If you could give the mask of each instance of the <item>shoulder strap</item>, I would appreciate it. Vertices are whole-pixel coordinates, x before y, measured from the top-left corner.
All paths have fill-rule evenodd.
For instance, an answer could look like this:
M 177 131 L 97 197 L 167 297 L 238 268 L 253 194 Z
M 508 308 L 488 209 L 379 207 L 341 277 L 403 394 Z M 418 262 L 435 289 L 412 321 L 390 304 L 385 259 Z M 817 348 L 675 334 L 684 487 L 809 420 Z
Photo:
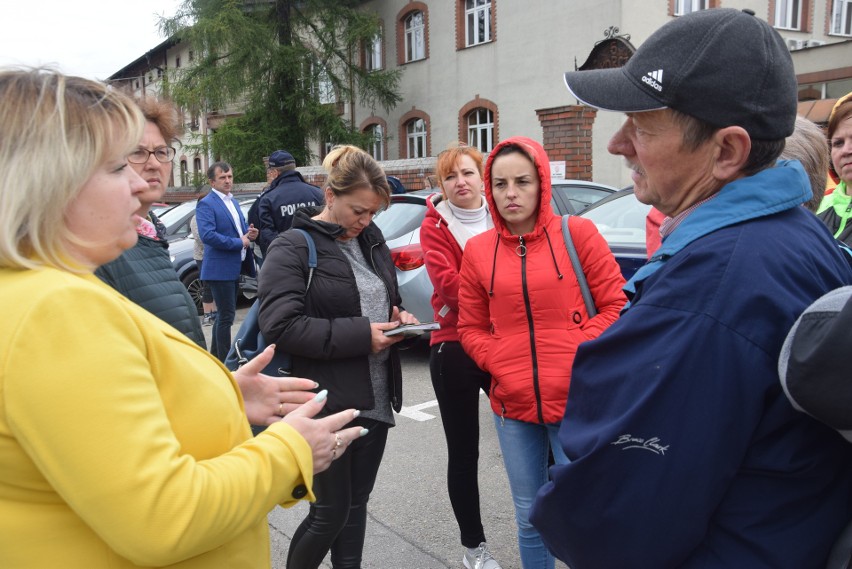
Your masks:
M 306 294 L 310 287 L 314 270 L 317 266 L 317 256 L 315 242 L 309 233 L 302 229 L 294 228 L 294 231 L 302 234 L 306 241 L 308 249 L 308 274 L 306 288 Z
M 595 316 L 597 312 L 595 304 L 574 243 L 570 232 L 569 223 L 570 214 L 567 214 L 562 217 L 562 230 L 564 242 L 574 271 L 579 284 L 586 308 L 590 318 Z

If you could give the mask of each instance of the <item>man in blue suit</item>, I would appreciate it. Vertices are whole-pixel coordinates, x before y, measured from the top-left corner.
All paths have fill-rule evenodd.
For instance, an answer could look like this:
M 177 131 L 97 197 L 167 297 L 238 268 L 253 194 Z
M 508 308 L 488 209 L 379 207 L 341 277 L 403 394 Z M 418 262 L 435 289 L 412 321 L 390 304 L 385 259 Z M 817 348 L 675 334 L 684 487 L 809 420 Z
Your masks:
M 231 166 L 225 162 L 216 162 L 209 167 L 207 174 L 212 190 L 197 203 L 196 216 L 199 237 L 205 245 L 205 256 L 200 278 L 210 286 L 218 311 L 212 332 L 211 353 L 223 362 L 227 355 L 231 342 L 231 328 L 234 321 L 239 280 L 240 274 L 255 275 L 255 262 L 250 246 L 258 234 L 258 229 L 247 225 L 239 206 L 232 196 L 233 176 Z

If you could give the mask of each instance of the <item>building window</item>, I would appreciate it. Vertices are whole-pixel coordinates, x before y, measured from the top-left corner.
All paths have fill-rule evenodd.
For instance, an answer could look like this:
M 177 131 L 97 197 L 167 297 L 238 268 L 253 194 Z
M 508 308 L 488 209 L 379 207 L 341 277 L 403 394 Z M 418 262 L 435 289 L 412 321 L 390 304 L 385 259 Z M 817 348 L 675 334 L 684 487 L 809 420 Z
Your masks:
M 468 47 L 491 41 L 491 0 L 465 0 L 465 46 Z
M 425 24 L 423 12 L 415 11 L 410 14 L 404 21 L 405 40 L 405 62 L 409 62 L 423 59 L 426 57 L 425 50 Z
M 473 111 L 467 115 L 467 142 L 469 146 L 477 147 L 481 152 L 486 153 L 490 152 L 493 148 L 494 144 L 494 120 L 492 111 L 484 108 L 480 108 Z
M 180 177 L 182 186 L 188 186 L 189 184 L 188 165 L 186 159 L 181 159 L 180 164 Z
M 802 22 L 802 2 L 799 0 L 776 0 L 775 7 L 774 27 L 795 30 L 800 30 Z
M 383 39 L 381 33 L 377 33 L 365 48 L 365 67 L 367 71 L 379 70 L 383 68 Z
M 708 8 L 708 0 L 676 0 L 674 15 L 678 16 L 701 10 L 704 10 Z
M 324 68 L 320 68 L 317 74 L 316 85 L 316 95 L 320 104 L 334 104 L 337 100 L 334 85 L 326 69 Z
M 157 78 L 160 79 L 163 77 L 163 69 L 159 67 L 157 69 Z
M 848 36 L 852 35 L 852 0 L 833 0 L 833 4 L 831 20 L 831 34 Z
M 368 127 L 367 132 L 371 138 L 368 148 L 368 152 L 375 160 L 380 161 L 384 160 L 384 130 L 381 124 L 375 124 Z
M 407 154 L 407 158 L 422 158 L 426 156 L 427 140 L 426 124 L 424 120 L 419 118 L 411 121 L 406 124 Z
M 200 157 L 195 157 L 193 161 L 193 173 L 198 174 L 202 173 L 202 165 Z
M 190 63 L 194 61 L 194 52 L 193 50 L 189 50 L 188 53 L 188 60 Z
M 180 68 L 181 66 L 181 57 L 178 55 L 179 56 L 175 56 L 175 68 Z

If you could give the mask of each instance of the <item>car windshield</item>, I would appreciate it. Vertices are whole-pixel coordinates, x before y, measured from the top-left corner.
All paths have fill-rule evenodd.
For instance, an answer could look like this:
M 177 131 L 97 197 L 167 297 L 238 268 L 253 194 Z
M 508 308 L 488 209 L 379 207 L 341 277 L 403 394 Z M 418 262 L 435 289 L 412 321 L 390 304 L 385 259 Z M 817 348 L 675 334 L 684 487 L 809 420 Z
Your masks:
M 611 194 L 612 190 L 603 188 L 587 187 L 568 184 L 562 184 L 555 182 L 552 187 L 554 193 L 558 192 L 562 194 L 567 201 L 569 202 L 576 212 L 581 212 L 591 205 Z
M 374 218 L 374 221 L 381 231 L 385 239 L 389 241 L 411 232 L 420 227 L 425 215 L 426 210 L 425 203 L 395 202 L 388 209 L 380 211 Z
M 189 201 L 180 204 L 165 212 L 159 217 L 160 221 L 168 228 L 184 219 L 187 213 L 189 213 L 195 209 L 196 205 L 196 201 Z
M 583 212 L 582 216 L 593 221 L 601 234 L 609 244 L 627 244 L 644 245 L 646 237 L 645 229 L 646 219 L 650 206 L 639 202 L 632 192 L 602 204 Z

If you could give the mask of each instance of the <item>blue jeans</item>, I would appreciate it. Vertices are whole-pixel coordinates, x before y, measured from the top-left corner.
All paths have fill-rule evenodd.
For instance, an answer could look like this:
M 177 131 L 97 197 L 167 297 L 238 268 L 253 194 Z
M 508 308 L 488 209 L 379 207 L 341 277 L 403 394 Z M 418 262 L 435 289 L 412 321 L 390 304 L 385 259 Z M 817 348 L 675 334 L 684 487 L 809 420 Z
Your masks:
M 211 280 L 205 282 L 210 287 L 217 310 L 217 315 L 213 327 L 210 352 L 223 363 L 231 346 L 231 330 L 235 317 L 237 293 L 239 281 L 228 281 Z
M 558 441 L 559 424 L 543 425 L 502 418 L 495 414 L 494 420 L 514 503 L 521 562 L 524 569 L 554 569 L 555 559 L 545 546 L 538 532 L 529 521 L 529 513 L 538 490 L 548 479 L 548 467 L 549 449 L 553 452 L 555 464 L 567 464 L 569 461 Z

